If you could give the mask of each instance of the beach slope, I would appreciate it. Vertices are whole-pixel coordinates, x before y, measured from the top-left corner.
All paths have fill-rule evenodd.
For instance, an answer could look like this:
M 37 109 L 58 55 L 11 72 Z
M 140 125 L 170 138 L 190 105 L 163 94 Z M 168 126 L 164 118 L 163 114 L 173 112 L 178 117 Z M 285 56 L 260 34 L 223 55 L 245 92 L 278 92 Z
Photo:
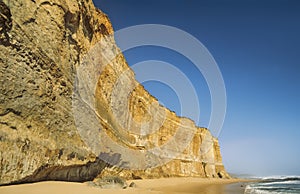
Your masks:
M 136 184 L 136 188 L 116 189 L 103 189 L 96 187 L 89 186 L 87 183 L 57 182 L 51 181 L 28 184 L 17 185 L 7 186 L 0 187 L 0 194 L 15 194 L 19 193 L 28 194 L 38 194 L 42 193 L 45 194 L 62 193 L 66 194 L 70 193 L 75 194 L 130 194 L 138 193 L 145 194 L 152 194 L 165 193 L 167 194 L 182 193 L 221 194 L 240 194 L 244 193 L 245 183 L 248 180 L 232 179 L 215 179 L 193 178 L 166 178 L 162 179 L 156 179 L 140 180 L 128 181 L 128 184 L 132 182 Z

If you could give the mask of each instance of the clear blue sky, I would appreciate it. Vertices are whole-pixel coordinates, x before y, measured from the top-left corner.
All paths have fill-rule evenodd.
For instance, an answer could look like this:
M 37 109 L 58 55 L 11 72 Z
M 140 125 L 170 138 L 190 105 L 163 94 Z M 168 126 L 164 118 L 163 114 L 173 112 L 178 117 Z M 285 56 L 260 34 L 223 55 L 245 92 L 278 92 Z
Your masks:
M 251 174 L 260 176 L 269 175 L 300 175 L 300 37 L 300 0 L 255 0 L 241 1 L 237 0 L 221 1 L 209 0 L 205 1 L 197 0 L 151 0 L 147 1 L 139 0 L 94 0 L 95 5 L 108 14 L 115 30 L 138 24 L 161 24 L 170 25 L 181 29 L 193 35 L 203 43 L 214 57 L 223 75 L 226 87 L 227 97 L 227 112 L 223 128 L 219 138 L 223 160 L 226 168 L 229 172 Z M 204 84 L 198 84 L 196 89 L 200 97 L 201 115 L 199 126 L 207 126 L 210 113 L 210 96 L 208 88 L 201 74 L 197 74 L 188 60 L 179 54 L 166 49 L 155 47 L 146 47 L 125 51 L 125 56 L 130 66 L 145 60 L 162 60 L 173 64 L 187 74 L 192 81 L 199 80 Z M 180 114 L 180 108 L 178 99 L 173 91 L 164 85 L 157 82 L 145 82 L 145 87 L 165 105 Z

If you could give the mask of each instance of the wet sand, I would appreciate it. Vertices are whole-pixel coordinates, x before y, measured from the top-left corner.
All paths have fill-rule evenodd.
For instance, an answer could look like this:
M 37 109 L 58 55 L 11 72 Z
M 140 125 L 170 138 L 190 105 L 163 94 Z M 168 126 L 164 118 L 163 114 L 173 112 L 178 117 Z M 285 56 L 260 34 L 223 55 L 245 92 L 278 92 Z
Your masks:
M 95 187 L 90 186 L 86 183 L 55 182 L 53 181 L 43 182 L 28 184 L 5 186 L 0 187 L 0 193 L 3 194 L 58 194 L 56 193 L 65 194 L 133 194 L 137 193 L 142 194 L 194 194 L 198 193 L 205 194 L 244 194 L 245 184 L 246 180 L 232 179 L 223 180 L 219 179 L 188 178 L 165 178 L 163 179 L 158 179 L 140 180 L 128 181 L 128 183 L 135 182 L 137 186 L 136 188 L 118 189 L 103 189 Z

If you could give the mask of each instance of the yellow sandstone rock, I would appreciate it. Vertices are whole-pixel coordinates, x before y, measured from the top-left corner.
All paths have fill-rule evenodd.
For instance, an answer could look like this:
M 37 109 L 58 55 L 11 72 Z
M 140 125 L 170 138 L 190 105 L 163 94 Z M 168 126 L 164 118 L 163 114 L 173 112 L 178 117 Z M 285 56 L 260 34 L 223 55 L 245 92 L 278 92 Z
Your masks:
M 223 167 L 218 141 L 212 137 L 208 129 L 196 127 L 192 121 L 186 118 L 179 118 L 172 112 L 158 104 L 157 100 L 135 81 L 134 74 L 128 66 L 122 54 L 117 51 L 117 46 L 112 38 L 104 49 L 109 50 L 117 56 L 111 63 L 97 69 L 91 70 L 100 72 L 95 92 L 95 110 L 99 117 L 99 127 L 104 130 L 108 137 L 123 146 L 140 152 L 160 146 L 170 142 L 179 129 L 191 130 L 191 139 L 183 151 L 177 153 L 176 147 L 168 146 L 170 152 L 174 153 L 165 164 L 151 168 L 141 170 L 121 169 L 104 161 L 95 154 L 78 131 L 73 112 L 72 100 L 74 96 L 76 83 L 76 73 L 93 47 L 107 36 L 113 35 L 113 29 L 107 15 L 95 8 L 91 0 L 2 0 L 0 4 L 0 139 L 0 184 L 31 182 L 45 180 L 86 181 L 107 174 L 116 174 L 129 178 L 144 178 L 178 176 L 216 177 L 225 178 L 229 177 Z M 136 134 L 141 128 L 142 122 L 148 122 L 145 131 L 158 128 L 150 134 L 142 136 Z M 116 82 L 126 70 L 126 75 L 117 87 L 120 96 L 115 101 L 111 102 L 112 97 L 115 93 Z M 122 112 L 124 104 L 128 106 L 128 111 Z M 104 51 L 98 55 L 107 55 Z M 131 91 L 129 86 L 134 87 Z

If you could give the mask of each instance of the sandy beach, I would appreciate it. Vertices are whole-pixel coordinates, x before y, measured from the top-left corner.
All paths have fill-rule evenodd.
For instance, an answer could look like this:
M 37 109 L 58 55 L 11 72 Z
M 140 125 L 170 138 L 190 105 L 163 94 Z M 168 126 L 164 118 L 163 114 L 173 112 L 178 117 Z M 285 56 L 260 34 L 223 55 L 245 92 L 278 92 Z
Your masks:
M 232 179 L 223 180 L 219 179 L 188 178 L 167 178 L 165 179 L 158 179 L 140 180 L 128 181 L 128 183 L 134 182 L 137 186 L 135 188 L 119 189 L 103 189 L 95 187 L 90 186 L 86 183 L 57 182 L 51 181 L 28 184 L 5 186 L 0 187 L 0 193 L 3 194 L 52 194 L 56 193 L 69 194 L 119 194 L 117 193 L 126 194 L 131 194 L 135 193 L 144 194 L 184 194 L 192 194 L 196 193 L 207 194 L 243 194 L 246 180 Z

